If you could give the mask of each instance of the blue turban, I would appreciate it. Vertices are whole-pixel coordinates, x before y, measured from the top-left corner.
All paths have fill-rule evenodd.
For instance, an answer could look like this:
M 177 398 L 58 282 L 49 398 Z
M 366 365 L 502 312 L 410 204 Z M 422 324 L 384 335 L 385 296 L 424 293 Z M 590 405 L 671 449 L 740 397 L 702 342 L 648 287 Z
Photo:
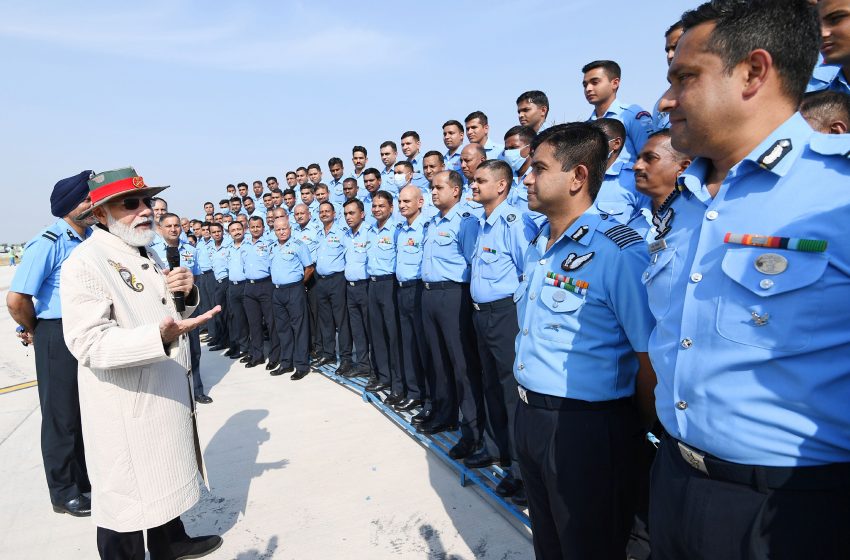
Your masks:
M 63 179 L 57 182 L 54 187 L 50 197 L 51 207 L 51 213 L 57 217 L 63 217 L 69 214 L 73 210 L 88 196 L 89 192 L 88 181 L 93 173 L 91 170 L 86 170 L 74 176 Z

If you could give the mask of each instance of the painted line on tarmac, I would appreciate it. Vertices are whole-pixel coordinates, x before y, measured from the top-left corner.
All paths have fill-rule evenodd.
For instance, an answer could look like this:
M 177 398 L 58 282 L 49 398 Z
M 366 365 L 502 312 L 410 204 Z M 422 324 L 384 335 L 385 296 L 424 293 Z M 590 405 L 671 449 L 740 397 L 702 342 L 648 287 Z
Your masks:
M 0 388 L 0 394 L 4 394 L 13 392 L 37 386 L 38 382 L 34 380 L 6 387 Z

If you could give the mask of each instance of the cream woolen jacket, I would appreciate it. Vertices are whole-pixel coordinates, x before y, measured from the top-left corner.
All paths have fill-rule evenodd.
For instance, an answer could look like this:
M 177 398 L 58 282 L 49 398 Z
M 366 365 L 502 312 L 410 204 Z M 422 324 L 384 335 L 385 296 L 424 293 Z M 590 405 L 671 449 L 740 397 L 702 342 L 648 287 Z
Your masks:
M 162 272 L 163 263 L 154 255 L 142 258 L 138 249 L 102 229 L 95 228 L 93 234 L 80 245 L 63 265 L 60 280 L 64 337 L 69 349 L 79 362 L 79 392 L 86 460 L 92 487 L 92 519 L 97 526 L 121 532 L 140 530 L 161 525 L 183 513 L 198 501 L 200 492 L 192 412 L 191 390 L 187 378 L 190 362 L 188 341 L 185 335 L 165 349 L 160 337 L 159 322 L 169 315 L 177 320 L 190 315 L 197 304 L 197 288 L 193 289 L 182 317 L 175 309 Z

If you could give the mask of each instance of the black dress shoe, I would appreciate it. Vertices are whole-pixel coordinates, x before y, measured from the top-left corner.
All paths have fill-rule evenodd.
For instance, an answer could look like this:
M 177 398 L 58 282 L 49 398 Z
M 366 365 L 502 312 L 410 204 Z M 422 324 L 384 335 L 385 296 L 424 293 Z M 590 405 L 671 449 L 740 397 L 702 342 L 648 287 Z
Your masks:
M 274 362 L 270 361 L 264 368 L 268 371 L 272 371 L 278 368 L 279 366 L 279 362 Z
M 253 360 L 252 359 L 250 355 L 244 355 L 240 358 L 239 362 L 244 364 L 249 362 Z
M 410 419 L 413 425 L 418 425 L 422 424 L 430 419 L 432 415 L 431 411 L 424 409 Z
M 473 454 L 476 447 L 475 443 L 473 441 L 466 439 L 462 439 L 449 450 L 449 457 L 455 460 L 462 459 Z
M 309 359 L 312 360 L 318 359 L 320 357 L 320 353 L 319 352 L 315 350 L 311 350 L 309 355 Z
M 336 369 L 335 374 L 340 376 L 344 376 L 350 372 L 353 368 L 351 363 L 343 363 Z
M 391 393 L 391 394 L 386 397 L 383 402 L 387 405 L 394 405 L 406 399 L 401 395 Z
M 296 381 L 301 379 L 308 375 L 309 371 L 310 370 L 304 370 L 302 371 L 297 371 L 289 378 L 292 380 Z
M 240 358 L 243 355 L 238 351 L 240 350 L 236 349 L 230 348 L 224 355 L 232 359 Z
M 192 537 L 188 541 L 184 541 L 171 544 L 171 549 L 175 556 L 175 560 L 186 560 L 200 558 L 209 554 L 216 550 L 222 545 L 223 541 L 221 537 L 217 535 Z
M 290 366 L 281 366 L 273 371 L 269 372 L 271 376 L 276 376 L 292 374 L 296 371 L 294 367 Z
M 70 500 L 69 500 L 62 504 L 53 504 L 53 510 L 57 513 L 65 513 L 77 517 L 85 517 L 91 515 L 91 499 L 82 494 Z
M 405 399 L 395 404 L 393 408 L 397 411 L 402 412 L 410 411 L 421 406 L 422 406 L 422 402 L 418 400 L 412 399 Z
M 368 384 L 364 389 L 368 392 L 376 392 L 390 388 L 389 384 L 376 381 L 373 382 Z
M 528 500 L 524 485 L 521 480 L 516 481 L 518 486 L 516 491 L 511 498 L 512 502 L 516 505 L 522 507 L 528 507 Z
M 248 368 L 252 368 L 261 365 L 265 363 L 265 359 L 254 360 L 252 359 L 245 363 L 245 367 Z
M 351 369 L 351 370 L 341 375 L 346 378 L 365 377 L 369 375 L 368 372 L 363 372 L 355 369 Z
M 211 351 L 220 351 L 226 348 L 226 345 L 216 344 L 208 346 L 208 350 Z
M 457 430 L 457 425 L 441 424 L 422 423 L 417 426 L 416 431 L 421 434 L 430 435 L 439 433 L 447 431 L 453 431 Z
M 209 404 L 213 402 L 212 398 L 204 394 L 200 394 L 195 396 L 195 400 L 197 403 L 204 404 Z
M 328 357 L 325 357 L 314 360 L 311 364 L 311 367 L 318 368 L 326 365 L 335 363 L 335 359 Z
M 486 447 L 482 446 L 479 449 L 464 459 L 464 464 L 469 468 L 484 468 L 492 465 L 496 463 L 497 459 L 492 456 L 486 451 Z
M 510 497 L 516 494 L 521 482 L 509 475 L 502 479 L 495 489 L 495 493 L 501 497 L 505 498 Z

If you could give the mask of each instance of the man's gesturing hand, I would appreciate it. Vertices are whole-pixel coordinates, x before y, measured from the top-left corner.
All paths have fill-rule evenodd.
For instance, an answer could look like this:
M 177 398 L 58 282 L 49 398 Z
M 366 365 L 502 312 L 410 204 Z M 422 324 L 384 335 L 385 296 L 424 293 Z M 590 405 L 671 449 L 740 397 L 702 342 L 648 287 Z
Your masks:
M 159 327 L 162 340 L 164 344 L 169 344 L 184 334 L 204 324 L 221 311 L 221 306 L 218 305 L 203 314 L 192 318 L 176 321 L 170 316 L 167 317 L 162 320 Z
M 189 270 L 183 267 L 178 267 L 173 269 L 164 271 L 166 278 L 167 289 L 172 293 L 178 293 L 189 294 L 194 285 L 194 280 L 193 276 Z

